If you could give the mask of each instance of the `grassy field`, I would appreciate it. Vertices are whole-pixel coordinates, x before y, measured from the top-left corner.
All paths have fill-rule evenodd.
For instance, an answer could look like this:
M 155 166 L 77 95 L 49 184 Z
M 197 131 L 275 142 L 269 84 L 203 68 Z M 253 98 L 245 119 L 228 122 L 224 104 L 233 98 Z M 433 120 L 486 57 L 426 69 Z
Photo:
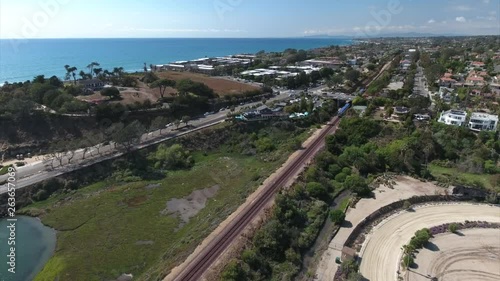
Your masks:
M 486 188 L 491 190 L 500 191 L 500 175 L 479 174 L 475 174 L 465 173 L 459 171 L 455 168 L 449 168 L 443 167 L 436 165 L 429 165 L 429 169 L 432 175 L 437 178 L 448 178 L 452 183 L 455 182 L 465 184 L 473 184 L 478 183 Z
M 132 273 L 135 280 L 155 280 L 166 273 L 178 262 L 183 260 L 189 252 L 225 218 L 242 203 L 249 193 L 253 191 L 284 159 L 273 162 L 264 162 L 255 157 L 219 153 L 206 156 L 200 153 L 195 153 L 196 165 L 189 171 L 168 172 L 167 177 L 160 181 L 150 182 L 145 181 L 126 184 L 122 184 L 111 181 L 100 182 L 66 195 L 60 195 L 32 205 L 22 211 L 33 214 L 39 214 L 43 223 L 58 230 L 56 252 L 35 280 L 55 280 L 58 275 L 61 280 L 113 280 L 124 273 Z M 185 197 L 195 190 L 211 187 L 217 184 L 221 186 L 215 197 L 208 199 L 206 206 L 184 226 L 178 230 L 180 219 L 171 215 L 160 214 L 170 199 Z M 152 188 L 151 184 L 160 184 Z

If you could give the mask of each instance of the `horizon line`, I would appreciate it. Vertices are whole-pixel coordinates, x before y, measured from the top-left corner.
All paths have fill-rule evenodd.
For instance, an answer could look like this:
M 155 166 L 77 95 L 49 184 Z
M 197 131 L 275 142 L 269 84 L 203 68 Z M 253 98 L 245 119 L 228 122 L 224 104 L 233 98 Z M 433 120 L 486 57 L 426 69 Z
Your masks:
M 315 35 L 291 36 L 281 36 L 272 37 L 274 36 L 258 37 L 188 37 L 59 37 L 27 38 L 0 38 L 0 40 L 56 40 L 79 39 L 77 40 L 86 39 L 329 39 L 327 38 L 336 39 L 334 38 L 343 39 L 369 39 L 389 37 L 401 37 L 401 36 L 410 38 L 427 37 L 471 37 L 494 36 L 500 36 L 500 34 L 481 34 L 477 35 L 465 34 L 440 34 L 414 33 L 416 34 L 410 33 L 381 34 L 376 36 L 367 36 L 345 35 L 338 34 L 338 35 L 319 34 Z

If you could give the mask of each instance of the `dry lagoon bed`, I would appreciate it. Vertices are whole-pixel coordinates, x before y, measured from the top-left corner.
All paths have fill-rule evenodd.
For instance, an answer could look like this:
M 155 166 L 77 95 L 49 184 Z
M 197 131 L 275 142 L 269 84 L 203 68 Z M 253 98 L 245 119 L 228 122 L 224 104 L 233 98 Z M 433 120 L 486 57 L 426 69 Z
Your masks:
M 428 281 L 429 277 L 444 281 L 463 281 L 476 280 L 487 281 L 500 280 L 500 229 L 465 229 L 456 234 L 449 233 L 438 235 L 430 241 L 432 246 L 420 250 L 415 259 L 416 268 L 411 268 L 408 273 L 408 281 Z
M 447 204 L 439 204 L 417 206 L 413 211 L 402 211 L 389 217 L 373 228 L 367 237 L 359 254 L 361 258 L 360 270 L 364 277 L 372 281 L 385 281 L 396 280 L 402 254 L 402 246 L 406 244 L 417 230 L 428 228 L 445 223 L 472 221 L 484 221 L 496 223 L 500 223 L 500 208 L 496 206 L 483 204 L 455 203 Z M 498 247 L 498 240 L 482 239 L 482 233 L 491 232 L 485 229 L 479 229 L 479 240 L 486 245 L 493 248 Z M 451 265 L 455 268 L 451 259 L 445 258 L 443 267 L 437 267 L 433 270 L 446 271 Z M 427 268 L 426 263 L 419 264 L 417 260 L 418 272 L 426 272 L 433 269 Z M 434 272 L 432 277 L 427 276 L 431 272 L 423 274 L 427 280 L 444 272 Z M 470 276 L 474 272 L 463 269 L 461 276 Z M 484 257 L 478 259 L 474 258 L 467 258 L 470 262 L 479 263 Z M 460 280 L 495 280 L 499 279 L 482 279 L 478 276 L 476 278 Z M 496 262 L 497 270 L 500 265 L 500 261 L 497 255 Z M 429 261 L 428 265 L 432 267 L 439 265 Z M 450 243 L 460 243 L 453 241 L 459 237 L 450 238 Z M 440 278 L 437 280 L 458 280 L 449 278 L 445 279 Z M 469 268 L 479 269 L 469 264 Z M 469 243 L 474 243 L 473 238 Z M 482 266 L 489 267 L 484 263 Z M 478 250 L 473 252 L 477 254 Z

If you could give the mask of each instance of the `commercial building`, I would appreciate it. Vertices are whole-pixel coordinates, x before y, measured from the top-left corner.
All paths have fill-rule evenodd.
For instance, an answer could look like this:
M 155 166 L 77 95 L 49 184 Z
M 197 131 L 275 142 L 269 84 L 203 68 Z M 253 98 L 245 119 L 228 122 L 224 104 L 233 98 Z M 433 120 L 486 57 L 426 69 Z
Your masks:
M 467 114 L 465 111 L 459 110 L 448 110 L 450 111 L 446 111 L 442 112 L 438 122 L 443 123 L 449 125 L 460 126 L 464 126 L 466 123 Z
M 468 126 L 471 130 L 476 131 L 495 131 L 497 128 L 498 123 L 499 119 L 497 115 L 493 115 L 484 113 L 472 113 L 471 117 L 469 121 Z

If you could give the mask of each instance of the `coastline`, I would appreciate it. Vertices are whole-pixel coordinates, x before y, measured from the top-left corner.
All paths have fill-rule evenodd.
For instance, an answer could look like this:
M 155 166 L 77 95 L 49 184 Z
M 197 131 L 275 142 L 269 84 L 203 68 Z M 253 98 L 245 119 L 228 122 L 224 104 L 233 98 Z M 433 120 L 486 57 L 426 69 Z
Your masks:
M 204 57 L 229 56 L 239 54 L 254 54 L 262 50 L 269 52 L 282 52 L 288 48 L 310 50 L 332 46 L 349 46 L 357 43 L 354 39 L 337 38 L 109 38 L 97 39 L 74 38 L 70 39 L 29 39 L 21 42 L 15 50 L 10 41 L 16 39 L 0 39 L 0 51 L 5 55 L 0 70 L 0 87 L 6 82 L 11 83 L 25 82 L 38 75 L 44 75 L 48 78 L 54 75 L 63 80 L 65 72 L 63 66 L 67 64 L 75 66 L 80 70 L 89 71 L 86 67 L 89 62 L 96 61 L 100 63 L 102 68 L 111 70 L 115 67 L 123 67 L 126 74 L 143 71 L 143 63 L 159 65 L 180 60 L 192 60 Z

